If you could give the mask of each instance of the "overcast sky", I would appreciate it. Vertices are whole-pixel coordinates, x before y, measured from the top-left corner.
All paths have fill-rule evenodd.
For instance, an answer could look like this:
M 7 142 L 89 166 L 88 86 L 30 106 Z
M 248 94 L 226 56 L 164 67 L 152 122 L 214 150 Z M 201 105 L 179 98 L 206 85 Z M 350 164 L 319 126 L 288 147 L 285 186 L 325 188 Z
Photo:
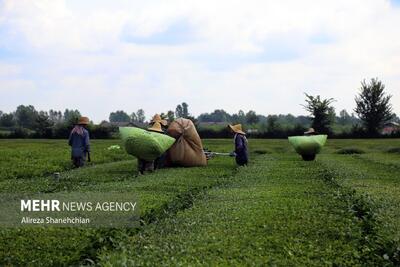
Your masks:
M 20 104 L 30 104 L 41 110 L 73 108 L 97 122 L 108 118 L 109 112 L 121 109 L 129 113 L 143 107 L 147 116 L 175 108 L 178 103 L 187 102 L 191 113 L 195 115 L 221 108 L 229 112 L 254 110 L 262 114 L 306 114 L 301 105 L 304 101 L 304 92 L 338 100 L 333 104 L 338 112 L 344 108 L 350 111 L 354 108 L 354 97 L 360 87 L 360 80 L 377 77 L 385 83 L 388 93 L 393 95 L 392 102 L 395 113 L 400 114 L 400 1 L 378 0 L 270 0 L 251 1 L 219 0 L 176 1 L 86 0 L 0 0 L 0 111 L 11 112 Z

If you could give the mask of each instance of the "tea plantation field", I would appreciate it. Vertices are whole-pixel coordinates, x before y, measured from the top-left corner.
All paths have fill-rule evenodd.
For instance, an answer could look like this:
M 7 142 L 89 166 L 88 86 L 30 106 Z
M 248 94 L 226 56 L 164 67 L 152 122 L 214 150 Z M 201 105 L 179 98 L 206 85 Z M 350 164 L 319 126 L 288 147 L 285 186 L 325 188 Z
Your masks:
M 103 229 L 63 228 L 0 228 L 0 265 L 60 266 L 81 265 L 122 266 L 192 265 L 255 266 L 400 266 L 400 140 L 328 140 L 327 146 L 314 162 L 305 162 L 295 153 L 286 140 L 250 140 L 251 162 L 249 166 L 237 168 L 232 158 L 224 157 L 213 158 L 205 168 L 183 168 L 163 169 L 148 175 L 135 177 L 136 160 L 122 151 L 111 151 L 107 149 L 110 145 L 119 144 L 117 140 L 92 140 L 92 163 L 83 169 L 73 169 L 69 161 L 69 151 L 65 140 L 0 140 L 0 193 L 19 192 L 39 192 L 45 194 L 57 192 L 128 192 L 137 196 L 140 212 L 140 226 L 133 228 Z M 205 147 L 217 152 L 230 152 L 233 148 L 233 140 L 204 140 Z M 54 181 L 51 175 L 55 171 L 61 171 L 60 181 Z

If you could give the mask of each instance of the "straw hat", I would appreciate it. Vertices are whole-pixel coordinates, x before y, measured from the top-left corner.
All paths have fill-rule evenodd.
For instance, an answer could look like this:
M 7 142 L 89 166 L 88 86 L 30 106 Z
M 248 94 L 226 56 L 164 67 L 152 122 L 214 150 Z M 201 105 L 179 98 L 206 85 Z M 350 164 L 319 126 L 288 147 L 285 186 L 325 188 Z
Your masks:
M 155 114 L 152 119 L 151 122 L 152 123 L 154 123 L 158 122 L 162 125 L 165 126 L 167 125 L 167 121 L 162 119 L 160 115 L 159 114 Z
M 85 125 L 89 124 L 89 118 L 87 117 L 80 117 L 78 121 L 78 124 L 81 125 Z
M 243 132 L 242 127 L 242 125 L 241 124 L 238 124 L 234 125 L 228 125 L 231 130 L 236 133 L 245 135 L 245 132 Z
M 161 123 L 159 122 L 154 122 L 154 123 L 151 128 L 150 126 L 148 129 L 150 131 L 156 132 L 163 133 L 165 132 L 162 130 Z
M 305 132 L 303 133 L 306 134 L 312 134 L 316 133 L 314 129 L 315 128 L 310 128 Z

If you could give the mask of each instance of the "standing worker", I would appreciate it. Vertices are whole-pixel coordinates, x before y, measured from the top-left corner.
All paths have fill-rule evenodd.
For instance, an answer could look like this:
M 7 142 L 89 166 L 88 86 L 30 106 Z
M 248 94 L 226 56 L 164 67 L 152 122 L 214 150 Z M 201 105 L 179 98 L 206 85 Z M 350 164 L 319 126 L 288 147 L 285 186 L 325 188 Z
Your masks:
M 235 149 L 233 153 L 232 151 L 232 155 L 235 156 L 236 162 L 239 166 L 243 166 L 248 164 L 248 143 L 245 132 L 243 132 L 241 124 L 238 124 L 234 125 L 228 125 L 230 130 L 234 135 L 234 141 Z
M 68 142 L 71 147 L 71 158 L 73 162 L 74 166 L 78 168 L 84 166 L 87 156 L 90 163 L 90 150 L 89 133 L 86 128 L 89 123 L 88 117 L 80 117 L 78 122 L 71 131 L 69 138 L 69 142 Z

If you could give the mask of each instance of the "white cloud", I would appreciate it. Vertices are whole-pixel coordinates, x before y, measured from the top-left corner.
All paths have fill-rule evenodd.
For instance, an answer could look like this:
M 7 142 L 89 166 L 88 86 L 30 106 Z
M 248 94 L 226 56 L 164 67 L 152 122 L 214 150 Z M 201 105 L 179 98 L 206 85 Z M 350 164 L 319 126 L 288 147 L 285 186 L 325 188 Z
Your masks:
M 1 92 L 0 109 L 10 111 L 23 102 L 32 104 L 41 109 L 58 108 L 77 108 L 97 121 L 108 118 L 108 113 L 116 109 L 124 109 L 130 112 L 144 107 L 148 114 L 172 109 L 180 102 L 187 101 L 194 113 L 208 112 L 215 108 L 223 108 L 231 112 L 253 109 L 261 113 L 304 113 L 300 105 L 304 98 L 303 91 L 337 99 L 336 108 L 352 110 L 355 96 L 363 78 L 380 77 L 387 86 L 396 112 L 400 114 L 400 38 L 396 26 L 400 24 L 400 10 L 384 0 L 297 1 L 293 0 L 273 1 L 139 1 L 122 1 L 5 0 L 0 7 L 0 87 Z M 168 36 L 149 42 L 133 42 L 165 33 L 178 40 L 172 44 L 163 42 Z M 174 32 L 173 25 L 184 23 L 185 32 Z M 189 34 L 194 37 L 180 44 L 179 34 Z

